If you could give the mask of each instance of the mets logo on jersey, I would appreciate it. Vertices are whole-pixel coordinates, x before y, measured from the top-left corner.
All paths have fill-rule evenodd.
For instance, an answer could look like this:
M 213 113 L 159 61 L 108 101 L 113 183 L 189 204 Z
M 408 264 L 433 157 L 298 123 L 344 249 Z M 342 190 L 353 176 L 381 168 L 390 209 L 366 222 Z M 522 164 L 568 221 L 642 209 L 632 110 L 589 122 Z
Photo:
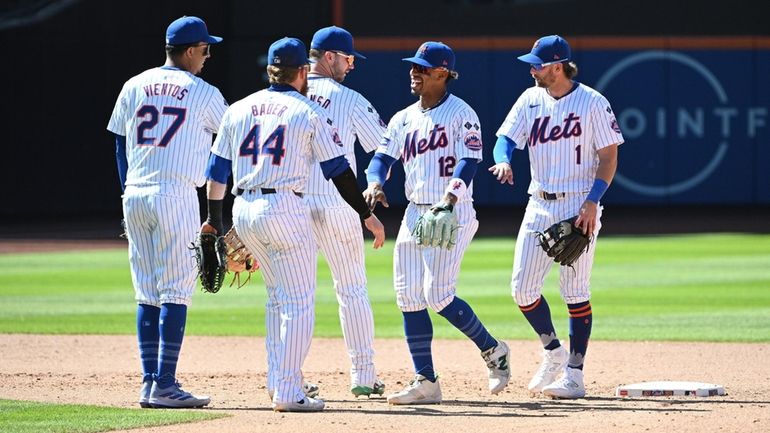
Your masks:
M 338 130 L 335 126 L 333 129 L 332 127 L 332 139 L 334 142 L 336 144 L 341 147 L 343 147 L 343 144 L 338 133 Z
M 468 132 L 464 138 L 464 145 L 469 149 L 473 151 L 478 151 L 482 149 L 482 141 L 480 136 L 475 132 Z
M 610 125 L 611 127 L 616 133 L 620 134 L 621 132 L 621 130 L 617 121 L 615 118 L 612 118 Z
M 528 140 L 528 145 L 532 147 L 539 143 L 546 143 L 550 141 L 556 141 L 582 135 L 582 129 L 580 121 L 580 116 L 576 116 L 575 113 L 570 113 L 563 121 L 561 125 L 556 125 L 549 127 L 551 116 L 539 117 L 534 120 Z
M 420 130 L 418 130 L 407 133 L 404 143 L 403 156 L 402 156 L 404 164 L 414 158 L 419 154 L 423 154 L 427 152 L 446 147 L 450 144 L 446 132 L 446 127 L 436 124 L 430 132 L 429 137 L 423 138 L 418 138 Z

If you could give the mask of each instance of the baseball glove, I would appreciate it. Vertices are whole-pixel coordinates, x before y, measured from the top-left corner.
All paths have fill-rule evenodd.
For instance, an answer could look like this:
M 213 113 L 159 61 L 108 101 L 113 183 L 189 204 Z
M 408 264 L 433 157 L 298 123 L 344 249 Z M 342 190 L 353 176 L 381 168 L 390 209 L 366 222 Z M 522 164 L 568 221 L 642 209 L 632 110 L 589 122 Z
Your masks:
M 252 273 L 259 269 L 259 265 L 255 258 L 253 257 L 237 234 L 234 226 L 224 235 L 223 239 L 225 246 L 225 252 L 227 259 L 227 270 L 234 273 L 230 286 L 231 286 L 238 280 L 238 289 L 248 282 Z M 240 280 L 240 272 L 248 272 L 247 278 L 242 284 Z
M 191 246 L 190 249 L 194 250 L 200 279 L 203 291 L 213 293 L 217 293 L 221 288 L 227 268 L 227 264 L 226 247 L 224 241 L 224 237 L 219 237 L 212 233 L 200 233 Z
M 543 232 L 537 232 L 536 235 L 539 239 L 540 245 L 544 250 L 555 262 L 559 263 L 563 266 L 572 266 L 575 261 L 588 249 L 591 239 L 588 235 L 584 234 L 581 229 L 574 225 L 577 216 L 564 220 L 554 224 Z
M 458 227 L 458 223 L 456 215 L 453 211 L 453 205 L 443 202 L 433 206 L 419 218 L 412 232 L 412 237 L 418 245 L 429 247 L 438 247 L 450 250 L 455 246 L 456 242 Z

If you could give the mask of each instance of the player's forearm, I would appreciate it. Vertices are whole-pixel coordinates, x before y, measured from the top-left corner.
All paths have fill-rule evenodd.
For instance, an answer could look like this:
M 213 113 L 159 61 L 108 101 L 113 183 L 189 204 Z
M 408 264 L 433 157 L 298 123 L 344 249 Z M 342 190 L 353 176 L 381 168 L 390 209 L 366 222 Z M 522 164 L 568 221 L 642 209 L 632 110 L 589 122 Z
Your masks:
M 513 151 L 515 148 L 515 142 L 508 137 L 504 135 L 499 135 L 493 149 L 493 155 L 495 163 L 500 163 L 504 162 L 510 164 L 512 160 Z
M 357 180 L 352 170 L 349 166 L 345 171 L 331 179 L 343 199 L 358 213 L 362 220 L 369 218 L 372 214 L 369 207 L 358 189 Z
M 396 159 L 386 154 L 378 152 L 373 157 L 367 169 L 367 181 L 370 186 L 374 183 L 378 183 L 381 187 L 386 182 L 388 171 Z
M 608 184 L 612 183 L 617 167 L 617 145 L 612 145 L 598 150 L 599 162 L 595 178 L 604 180 Z
M 127 175 L 128 166 L 126 146 L 126 138 L 127 137 L 115 134 L 116 142 L 116 154 L 117 166 L 120 183 L 122 190 L 125 190 L 125 186 Z
M 599 163 L 593 185 L 587 197 L 587 200 L 597 204 L 607 190 L 615 174 L 617 166 L 617 145 L 613 145 L 599 150 Z

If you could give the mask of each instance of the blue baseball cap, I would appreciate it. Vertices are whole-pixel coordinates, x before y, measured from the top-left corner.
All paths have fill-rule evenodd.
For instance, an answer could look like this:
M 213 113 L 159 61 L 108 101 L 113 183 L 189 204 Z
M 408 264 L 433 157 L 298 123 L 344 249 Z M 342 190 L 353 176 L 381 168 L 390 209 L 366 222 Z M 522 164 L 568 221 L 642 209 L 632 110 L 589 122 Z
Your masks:
M 205 22 L 200 18 L 192 16 L 184 16 L 172 22 L 168 27 L 166 33 L 166 44 L 171 45 L 184 45 L 202 42 L 213 44 L 220 43 L 223 39 L 220 37 L 209 35 Z
M 534 44 L 530 53 L 518 57 L 518 59 L 526 63 L 537 65 L 545 64 L 560 63 L 570 60 L 571 54 L 571 50 L 567 41 L 558 35 L 550 35 L 538 39 Z
M 455 56 L 451 48 L 442 42 L 437 42 L 429 41 L 422 44 L 418 49 L 414 57 L 404 58 L 401 60 L 408 62 L 431 68 L 442 67 L 446 68 L 451 71 L 454 71 L 455 63 Z
M 353 49 L 353 36 L 346 30 L 336 26 L 331 26 L 320 29 L 315 33 L 311 42 L 311 49 L 330 51 L 337 51 L 357 57 L 365 60 L 367 58 Z
M 304 43 L 297 38 L 285 37 L 271 44 L 268 51 L 268 65 L 287 67 L 297 67 L 305 65 L 309 63 L 307 55 L 307 49 Z

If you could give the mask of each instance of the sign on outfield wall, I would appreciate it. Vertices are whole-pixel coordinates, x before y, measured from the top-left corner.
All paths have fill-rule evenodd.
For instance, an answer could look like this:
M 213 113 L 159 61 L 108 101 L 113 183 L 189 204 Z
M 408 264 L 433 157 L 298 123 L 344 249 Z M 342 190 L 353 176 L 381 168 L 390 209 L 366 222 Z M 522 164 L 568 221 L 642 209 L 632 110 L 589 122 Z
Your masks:
M 577 80 L 601 92 L 610 101 L 626 140 L 620 148 L 618 173 L 605 198 L 606 203 L 633 204 L 770 204 L 770 83 L 770 37 L 706 38 L 568 38 L 572 46 L 573 57 L 579 68 Z M 481 205 L 524 204 L 529 180 L 529 169 L 526 152 L 514 153 L 515 187 L 499 186 L 486 169 L 491 165 L 494 134 L 518 95 L 532 84 L 528 66 L 516 60 L 516 56 L 528 52 L 536 36 L 530 38 L 449 38 L 442 40 L 455 49 L 460 79 L 450 84 L 450 91 L 467 101 L 479 113 L 485 146 L 484 159 L 474 180 L 476 202 Z M 408 66 L 401 58 L 411 56 L 424 39 L 417 38 L 395 39 L 357 38 L 355 47 L 369 58 L 356 63 L 357 71 L 348 76 L 346 83 L 366 96 L 379 110 L 384 120 L 416 99 L 409 92 Z M 397 171 L 392 184 L 403 180 Z M 403 195 L 394 190 L 393 196 L 403 200 Z

